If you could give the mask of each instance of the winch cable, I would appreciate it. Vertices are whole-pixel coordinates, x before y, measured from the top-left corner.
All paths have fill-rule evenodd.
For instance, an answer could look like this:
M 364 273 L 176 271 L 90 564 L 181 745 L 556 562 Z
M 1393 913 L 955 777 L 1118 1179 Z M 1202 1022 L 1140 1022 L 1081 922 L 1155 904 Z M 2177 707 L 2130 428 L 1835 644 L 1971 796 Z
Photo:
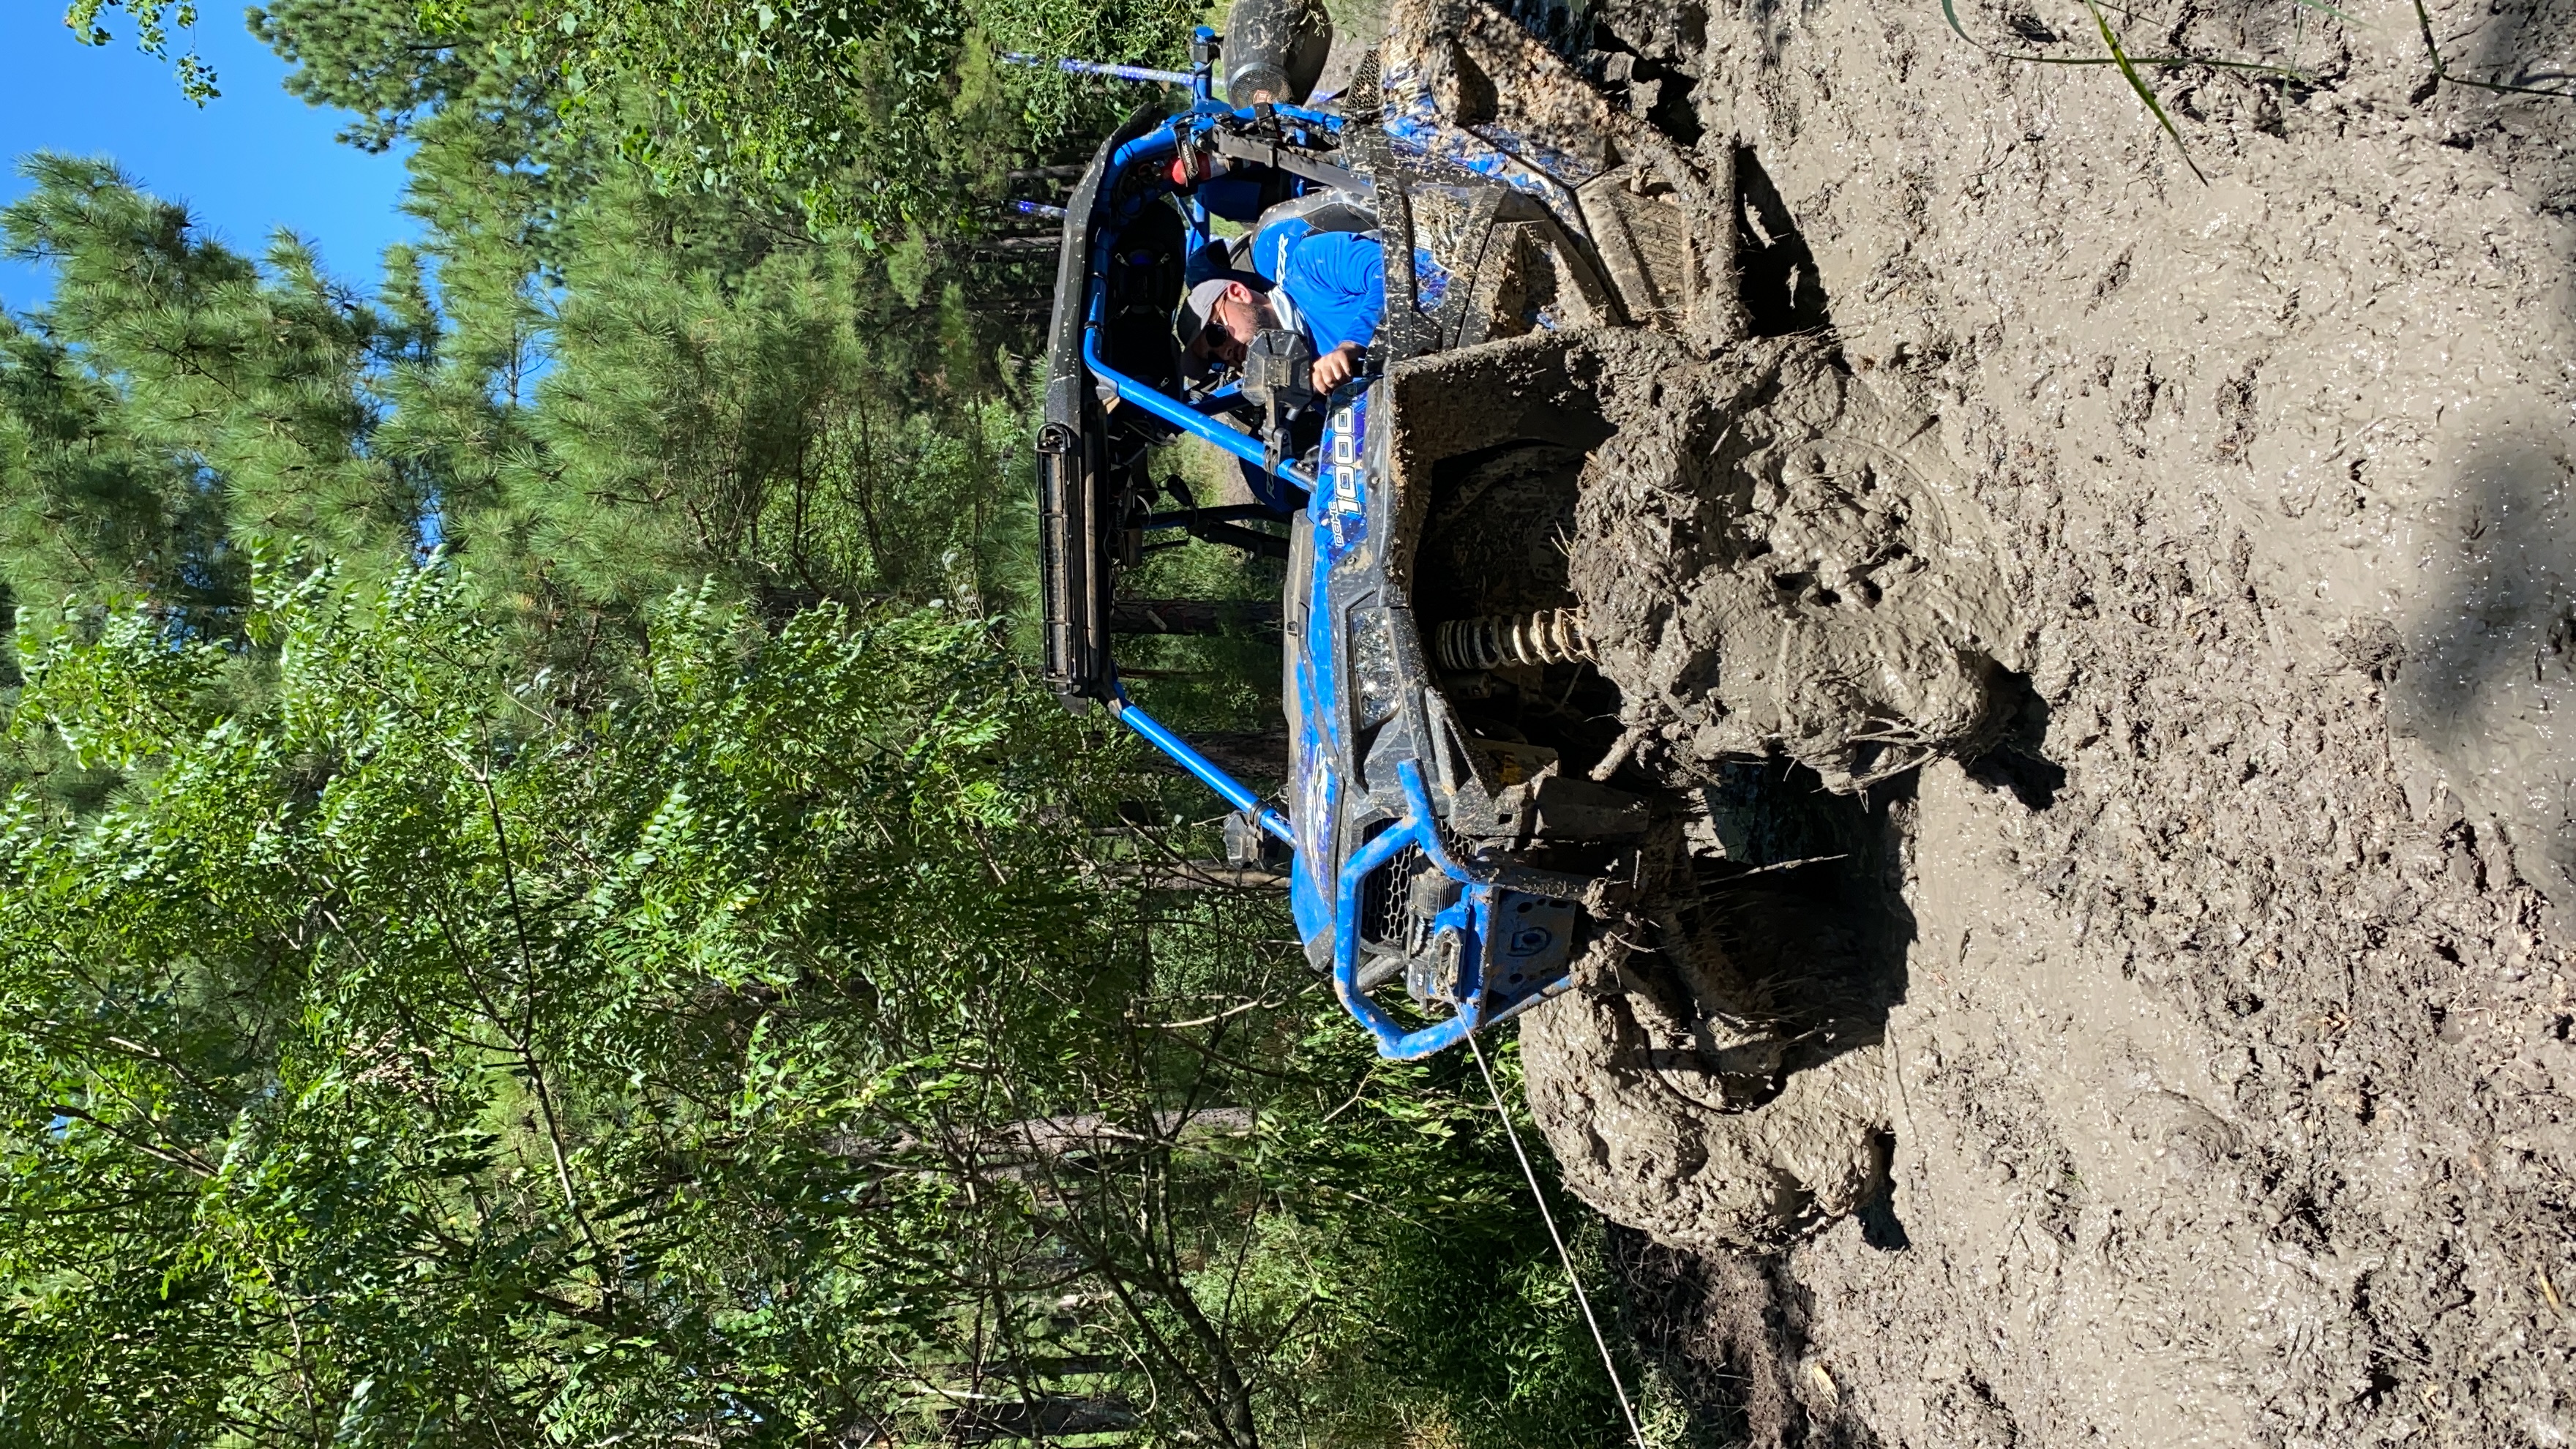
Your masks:
M 1475 1033 L 1469 1032 L 1467 1040 L 1547 1229 L 1610 1379 L 1630 1433 L 1638 1449 L 1650 1449 L 1612 1355 L 1567 1246 L 1550 1211 L 1531 1162 L 1514 1125 Z

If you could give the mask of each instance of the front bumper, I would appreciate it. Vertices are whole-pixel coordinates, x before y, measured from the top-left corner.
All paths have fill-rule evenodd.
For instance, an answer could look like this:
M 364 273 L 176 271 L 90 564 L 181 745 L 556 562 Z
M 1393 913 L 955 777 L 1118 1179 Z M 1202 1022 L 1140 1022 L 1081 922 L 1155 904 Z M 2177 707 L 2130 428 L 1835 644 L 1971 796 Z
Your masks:
M 1405 582 L 1411 561 L 1407 525 L 1420 517 L 1393 443 L 1404 381 L 1398 373 L 1334 399 L 1311 505 L 1299 522 L 1291 563 L 1287 697 L 1290 715 L 1295 856 L 1291 877 L 1291 907 L 1311 960 L 1331 976 L 1341 1003 L 1391 1058 L 1432 1054 L 1565 990 L 1572 961 L 1583 942 L 1598 877 L 1534 868 L 1491 839 L 1460 832 L 1461 822 L 1494 819 L 1493 805 L 1466 757 L 1471 744 L 1451 716 L 1426 657 Z M 1400 977 L 1429 1021 L 1409 1026 L 1370 992 Z

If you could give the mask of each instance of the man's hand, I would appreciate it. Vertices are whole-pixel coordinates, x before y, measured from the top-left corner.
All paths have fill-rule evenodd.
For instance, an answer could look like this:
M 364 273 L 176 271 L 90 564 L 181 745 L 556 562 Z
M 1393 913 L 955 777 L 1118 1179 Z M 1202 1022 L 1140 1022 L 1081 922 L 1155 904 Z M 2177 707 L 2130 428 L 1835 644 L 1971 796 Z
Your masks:
M 1320 395 L 1327 394 L 1351 378 L 1357 370 L 1362 349 L 1356 342 L 1346 342 L 1318 359 L 1312 370 L 1313 390 Z

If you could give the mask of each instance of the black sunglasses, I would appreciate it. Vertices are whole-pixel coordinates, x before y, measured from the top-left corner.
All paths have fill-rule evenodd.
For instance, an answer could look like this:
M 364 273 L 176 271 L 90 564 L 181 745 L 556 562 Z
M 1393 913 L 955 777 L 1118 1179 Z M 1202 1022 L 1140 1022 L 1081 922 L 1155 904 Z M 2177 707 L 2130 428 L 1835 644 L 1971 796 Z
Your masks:
M 1204 356 L 1213 356 L 1219 348 L 1235 339 L 1216 309 L 1225 299 L 1219 298 L 1210 308 L 1193 340 L 1192 347 Z

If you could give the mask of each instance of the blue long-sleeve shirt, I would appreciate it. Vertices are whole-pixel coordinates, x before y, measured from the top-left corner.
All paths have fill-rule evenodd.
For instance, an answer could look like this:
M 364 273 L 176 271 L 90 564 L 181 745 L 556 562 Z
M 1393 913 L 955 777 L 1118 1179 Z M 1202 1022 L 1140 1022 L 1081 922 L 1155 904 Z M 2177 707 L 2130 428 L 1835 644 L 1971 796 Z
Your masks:
M 1385 302 L 1383 248 L 1376 232 L 1312 231 L 1299 219 L 1265 227 L 1255 240 L 1252 258 L 1255 269 L 1285 294 L 1294 315 L 1288 320 L 1305 331 L 1320 356 L 1347 342 L 1368 346 L 1384 316 Z

